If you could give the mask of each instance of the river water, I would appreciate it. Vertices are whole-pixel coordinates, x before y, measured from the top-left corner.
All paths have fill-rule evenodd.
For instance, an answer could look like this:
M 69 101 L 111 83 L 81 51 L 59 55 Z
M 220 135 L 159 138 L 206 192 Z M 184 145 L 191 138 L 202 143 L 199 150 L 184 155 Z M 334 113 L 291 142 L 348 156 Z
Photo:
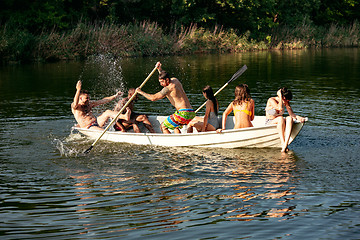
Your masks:
M 13 65 L 0 67 L 0 239 L 360 239 L 360 187 L 359 132 L 360 62 L 360 51 L 356 49 L 327 49 L 290 51 L 254 52 L 231 55 L 205 55 L 152 58 L 116 59 L 103 55 L 84 62 L 66 62 L 47 64 Z M 70 109 L 77 80 L 83 80 L 83 87 L 91 91 L 91 98 L 96 99 L 111 95 L 116 91 L 139 86 L 159 59 L 163 64 L 163 68 L 181 80 L 195 109 L 204 102 L 200 89 L 209 83 L 216 91 L 245 63 L 249 70 L 218 94 L 221 113 L 232 99 L 235 84 L 246 82 L 249 86 L 255 101 L 256 115 L 263 115 L 267 98 L 274 95 L 279 87 L 286 86 L 294 92 L 292 104 L 295 113 L 310 119 L 290 147 L 289 154 L 281 154 L 279 149 L 237 149 L 233 150 L 153 147 L 111 143 L 100 141 L 88 156 L 81 153 L 94 142 L 71 130 L 74 122 Z M 174 110 L 166 100 L 152 102 L 141 97 L 136 106 L 138 112 L 169 114 Z M 142 90 L 153 93 L 161 89 L 155 75 Z M 114 107 L 114 102 L 97 109 L 96 113 Z

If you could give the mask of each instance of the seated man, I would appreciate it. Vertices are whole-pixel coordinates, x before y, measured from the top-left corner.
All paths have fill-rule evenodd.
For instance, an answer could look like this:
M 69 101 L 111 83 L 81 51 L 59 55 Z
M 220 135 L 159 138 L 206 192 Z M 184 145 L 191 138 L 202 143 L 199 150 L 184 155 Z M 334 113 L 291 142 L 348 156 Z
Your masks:
M 155 133 L 155 132 L 150 122 L 145 114 L 140 114 L 136 113 L 133 111 L 134 107 L 134 103 L 137 99 L 137 95 L 129 104 L 128 107 L 131 111 L 130 119 L 129 120 L 119 119 L 115 124 L 114 128 L 118 131 L 126 132 L 129 128 L 133 128 L 134 132 L 139 133 L 141 132 L 138 123 L 142 122 L 147 129 L 148 129 L 150 133 Z M 128 97 L 124 98 L 118 102 L 114 109 L 114 111 L 119 111 L 130 98 L 135 94 L 135 89 L 131 87 L 128 91 Z
M 118 96 L 121 95 L 121 92 L 109 97 L 106 97 L 100 100 L 94 101 L 90 101 L 89 93 L 85 90 L 81 89 L 82 85 L 81 81 L 78 81 L 76 87 L 77 90 L 72 104 L 71 105 L 71 109 L 74 116 L 80 128 L 85 128 L 89 129 L 90 128 L 99 130 L 103 130 L 102 126 L 103 127 L 109 118 L 115 118 L 118 112 L 107 110 L 98 117 L 95 117 L 92 112 L 92 108 L 100 105 L 105 104 L 113 100 Z M 125 114 L 120 114 L 118 118 L 122 119 L 129 120 L 131 112 L 128 107 Z

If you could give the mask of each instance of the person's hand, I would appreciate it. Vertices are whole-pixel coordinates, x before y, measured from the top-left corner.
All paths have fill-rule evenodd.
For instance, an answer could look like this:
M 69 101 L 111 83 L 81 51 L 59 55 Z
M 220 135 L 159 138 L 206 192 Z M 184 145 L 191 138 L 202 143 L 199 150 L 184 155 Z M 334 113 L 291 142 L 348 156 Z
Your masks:
M 300 116 L 296 116 L 296 118 L 299 122 L 304 123 L 305 122 L 305 118 Z
M 116 93 L 116 97 L 124 95 L 123 94 L 123 92 L 119 91 Z
M 143 92 L 140 88 L 136 88 L 136 93 L 142 94 Z
M 162 64 L 160 63 L 162 62 L 157 62 L 155 66 L 157 69 L 160 69 Z
M 218 133 L 222 133 L 222 129 L 220 128 L 215 131 Z
M 76 89 L 79 90 L 81 90 L 82 84 L 81 80 L 79 80 L 76 85 Z

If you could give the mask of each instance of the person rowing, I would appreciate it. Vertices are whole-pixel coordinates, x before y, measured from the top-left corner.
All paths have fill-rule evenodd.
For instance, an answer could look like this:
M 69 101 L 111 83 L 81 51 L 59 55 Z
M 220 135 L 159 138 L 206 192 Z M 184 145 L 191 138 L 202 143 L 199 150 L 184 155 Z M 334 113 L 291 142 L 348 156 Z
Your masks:
M 116 118 L 118 112 L 110 110 L 107 110 L 100 115 L 97 119 L 93 114 L 92 109 L 97 106 L 105 104 L 115 99 L 123 93 L 117 92 L 115 95 L 103 98 L 103 99 L 95 101 L 91 101 L 89 93 L 87 90 L 83 90 L 81 81 L 79 80 L 76 85 L 76 93 L 73 101 L 71 105 L 71 109 L 74 116 L 80 128 L 103 130 L 103 127 L 109 118 Z M 125 114 L 120 114 L 118 118 L 126 120 L 130 119 L 131 110 L 127 107 Z
M 187 125 L 196 115 L 191 105 L 180 81 L 176 78 L 170 78 L 168 73 L 161 68 L 161 63 L 157 61 L 156 66 L 159 73 L 159 84 L 163 87 L 162 90 L 154 94 L 150 94 L 146 93 L 139 88 L 136 89 L 136 92 L 140 94 L 146 98 L 151 101 L 156 101 L 167 97 L 171 104 L 176 108 L 176 112 L 168 117 L 165 121 L 161 123 L 161 128 L 162 132 L 166 134 L 170 134 L 169 129 L 174 131 L 176 133 L 181 133 L 180 129 L 183 125 Z

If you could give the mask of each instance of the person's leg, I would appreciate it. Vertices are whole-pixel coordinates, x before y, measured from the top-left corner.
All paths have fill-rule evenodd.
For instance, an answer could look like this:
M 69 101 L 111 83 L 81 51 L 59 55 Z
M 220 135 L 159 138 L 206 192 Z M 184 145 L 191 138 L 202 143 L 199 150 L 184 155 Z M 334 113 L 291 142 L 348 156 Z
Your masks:
M 290 137 L 293 124 L 293 120 L 292 117 L 288 116 L 289 117 L 286 117 L 285 131 L 284 138 L 285 136 L 284 145 L 282 149 L 282 152 L 285 152 L 287 150 L 288 146 L 288 144 Z
M 187 133 L 193 133 L 193 125 L 192 127 L 189 123 L 189 125 L 187 125 Z
M 142 114 L 140 116 L 139 114 L 136 118 L 136 121 L 141 122 L 143 123 L 145 127 L 149 130 L 150 133 L 155 133 L 155 131 L 152 126 L 151 122 L 149 120 L 146 115 Z
M 206 132 L 207 131 L 216 131 L 216 128 L 212 125 L 211 124 L 207 124 Z
M 140 133 L 141 132 L 139 126 L 135 123 L 133 123 L 132 126 L 135 133 Z
M 194 125 L 198 122 L 197 118 L 199 117 L 195 117 L 194 120 L 193 118 L 191 122 L 190 120 L 190 122 L 187 126 L 187 133 L 193 133 L 193 129 Z
M 273 124 L 277 124 L 277 130 L 280 137 L 281 144 L 282 148 L 283 148 L 285 141 L 284 133 L 285 131 L 285 119 L 281 116 L 274 118 L 271 123 Z
M 118 120 L 115 124 L 115 130 L 119 131 L 126 132 L 126 129 L 124 125 L 119 121 Z
M 161 125 L 161 131 L 165 134 L 170 134 L 171 133 L 168 129 L 164 124 L 164 122 L 162 122 Z
M 189 124 L 190 125 L 193 127 L 195 127 L 198 132 L 201 132 L 202 130 L 204 118 L 202 117 L 196 117 L 194 118 L 193 118 Z

